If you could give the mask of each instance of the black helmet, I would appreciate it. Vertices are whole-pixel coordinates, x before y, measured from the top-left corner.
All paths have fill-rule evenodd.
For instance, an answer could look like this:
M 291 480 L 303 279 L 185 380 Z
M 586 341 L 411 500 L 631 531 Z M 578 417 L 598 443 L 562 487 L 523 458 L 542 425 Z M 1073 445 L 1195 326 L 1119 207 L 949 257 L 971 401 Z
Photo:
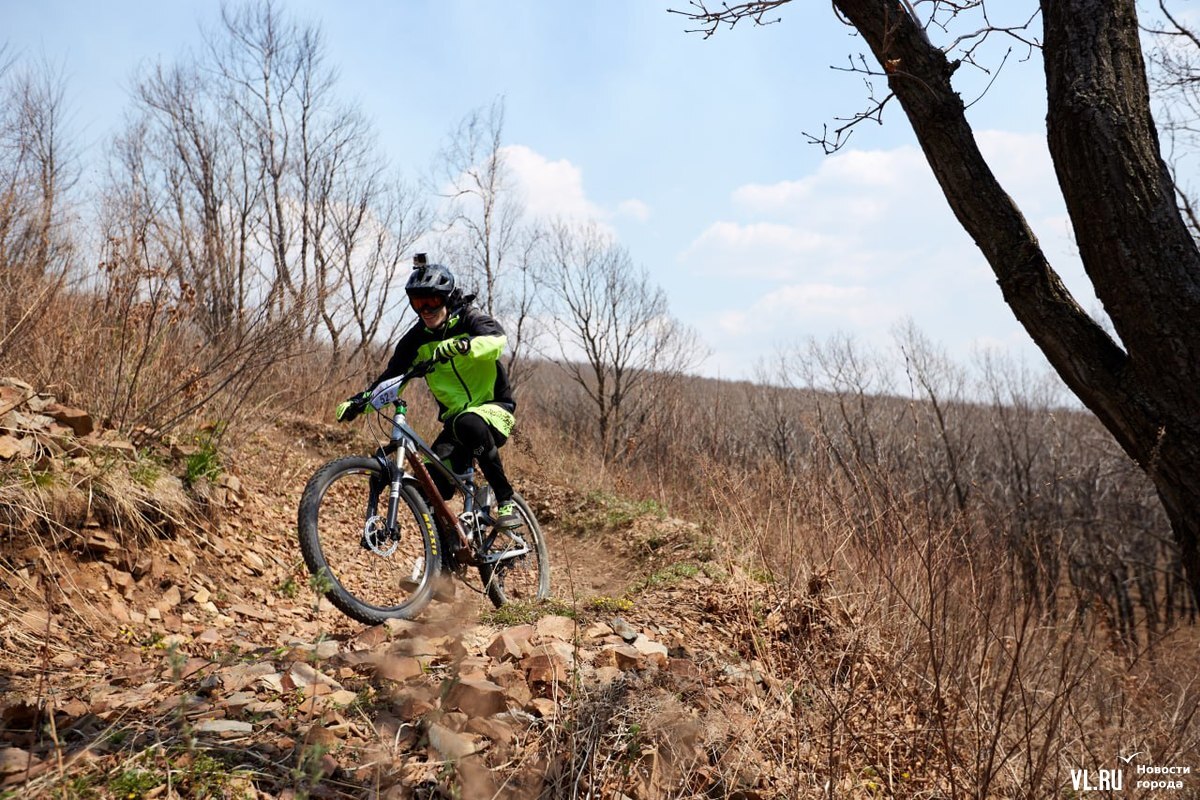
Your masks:
M 413 269 L 406 283 L 406 292 L 411 296 L 440 296 L 448 300 L 454 292 L 456 285 L 454 276 L 446 266 L 439 264 L 427 264 L 425 254 L 418 254 L 413 258 L 414 264 Z

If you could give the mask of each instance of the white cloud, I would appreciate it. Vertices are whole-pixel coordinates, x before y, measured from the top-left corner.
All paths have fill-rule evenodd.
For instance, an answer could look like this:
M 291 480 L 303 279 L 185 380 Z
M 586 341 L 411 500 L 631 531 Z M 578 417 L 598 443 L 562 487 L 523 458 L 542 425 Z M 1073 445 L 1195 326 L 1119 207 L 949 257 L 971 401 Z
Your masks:
M 897 308 L 882 299 L 867 286 L 841 286 L 823 283 L 806 284 L 784 285 L 760 297 L 748 307 L 720 312 L 715 319 L 717 326 L 725 336 L 748 335 L 759 338 L 765 330 L 791 327 L 798 318 L 831 331 L 849 326 L 873 326 L 877 320 L 895 315 Z
M 909 145 L 886 151 L 847 151 L 824 159 L 815 174 L 801 179 L 770 184 L 751 184 L 738 188 L 733 194 L 734 204 L 747 212 L 771 216 L 792 216 L 799 212 L 820 211 L 818 219 L 833 214 L 852 213 L 862 221 L 874 219 L 890 208 L 888 199 L 932 186 L 933 181 L 923 156 L 917 148 Z
M 958 358 L 968 359 L 974 343 L 1005 342 L 1031 348 L 996 287 L 993 273 L 953 215 L 920 150 L 910 145 L 888 150 L 848 151 L 824 159 L 811 174 L 767 184 L 747 184 L 733 191 L 727 213 L 703 227 L 677 260 L 686 274 L 673 291 L 672 309 L 708 337 L 716 352 L 707 369 L 732 373 L 777 342 L 849 332 L 869 346 L 889 347 L 893 325 L 908 318 Z M 1070 285 L 1081 275 L 1069 238 L 1069 228 L 1043 137 L 988 131 L 977 134 L 980 145 L 1002 184 L 1027 215 L 1046 252 Z M 609 210 L 588 198 L 582 170 L 567 159 L 551 160 L 528 147 L 514 144 L 505 150 L 514 181 L 531 216 L 592 220 L 610 232 L 618 220 L 645 222 L 651 216 L 648 205 L 630 198 Z
M 594 222 L 603 230 L 612 235 L 616 234 L 611 221 L 622 218 L 645 222 L 651 217 L 652 211 L 649 205 L 639 199 L 631 198 L 622 201 L 613 209 L 605 208 L 588 198 L 581 169 L 567 159 L 551 160 L 525 145 L 510 145 L 503 148 L 507 165 L 526 210 L 531 217 L 545 220 L 562 219 Z
M 957 226 L 944 224 L 948 208 L 918 149 L 908 146 L 888 151 L 849 151 L 823 160 L 815 173 L 798 180 L 742 186 L 732 194 L 736 218 L 713 222 L 681 255 L 683 262 L 702 274 L 717 273 L 731 263 L 741 264 L 754 275 L 794 283 L 810 282 L 817 279 L 868 282 L 904 268 L 908 255 L 927 249 L 932 242 L 944 247 L 948 239 L 958 247 L 969 241 Z
M 749 184 L 734 190 L 733 199 L 736 204 L 748 210 L 761 213 L 768 213 L 787 206 L 808 200 L 812 194 L 813 179 L 791 181 L 782 181 L 772 184 Z
M 777 280 L 794 279 L 803 269 L 804 259 L 822 256 L 837 246 L 838 242 L 817 232 L 786 224 L 771 222 L 757 222 L 742 224 L 730 222 L 715 222 L 684 253 L 683 258 L 704 266 L 698 271 L 707 274 L 722 274 L 732 269 L 745 276 Z
M 748 184 L 732 192 L 729 217 L 711 222 L 680 255 L 680 265 L 690 273 L 717 277 L 732 268 L 749 279 L 738 284 L 746 291 L 722 293 L 711 300 L 705 326 L 727 338 L 732 353 L 739 348 L 764 349 L 763 336 L 783 340 L 848 331 L 876 345 L 887 345 L 892 324 L 909 317 L 933 338 L 965 358 L 974 341 L 1025 341 L 981 253 L 954 217 L 921 151 L 912 145 L 888 150 L 846 151 L 827 158 L 809 175 L 770 184 Z M 998 178 L 1028 218 L 1049 257 L 1069 283 L 1080 274 L 1044 136 L 985 131 L 978 134 L 980 146 Z
M 637 199 L 628 199 L 618 204 L 617 213 L 620 216 L 633 218 L 639 222 L 644 222 L 648 221 L 651 215 L 651 208 L 644 202 Z
M 510 145 L 503 148 L 506 162 L 519 189 L 527 211 L 532 216 L 545 218 L 600 219 L 606 216 L 605 212 L 587 198 L 584 190 L 582 171 L 568 160 L 562 159 L 552 161 L 528 147 L 523 145 Z

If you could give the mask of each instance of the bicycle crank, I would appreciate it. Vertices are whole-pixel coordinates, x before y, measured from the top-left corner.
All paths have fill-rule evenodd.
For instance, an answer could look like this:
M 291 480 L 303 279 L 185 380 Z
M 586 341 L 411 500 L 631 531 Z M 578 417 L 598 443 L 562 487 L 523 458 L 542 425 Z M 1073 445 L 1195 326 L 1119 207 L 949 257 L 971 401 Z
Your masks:
M 512 546 L 499 552 L 488 552 L 477 555 L 476 564 L 493 564 L 527 555 L 530 551 L 530 547 L 521 537 L 511 532 L 504 533 L 512 540 Z

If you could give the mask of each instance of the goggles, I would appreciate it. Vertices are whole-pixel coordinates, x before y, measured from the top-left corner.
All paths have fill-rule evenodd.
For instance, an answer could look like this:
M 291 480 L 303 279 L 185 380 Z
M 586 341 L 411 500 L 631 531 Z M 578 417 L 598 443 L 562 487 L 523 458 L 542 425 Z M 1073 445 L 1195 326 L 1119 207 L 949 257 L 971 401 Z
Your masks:
M 437 296 L 428 296 L 424 297 L 410 297 L 410 306 L 419 314 L 435 313 L 444 307 L 446 303 L 444 298 Z

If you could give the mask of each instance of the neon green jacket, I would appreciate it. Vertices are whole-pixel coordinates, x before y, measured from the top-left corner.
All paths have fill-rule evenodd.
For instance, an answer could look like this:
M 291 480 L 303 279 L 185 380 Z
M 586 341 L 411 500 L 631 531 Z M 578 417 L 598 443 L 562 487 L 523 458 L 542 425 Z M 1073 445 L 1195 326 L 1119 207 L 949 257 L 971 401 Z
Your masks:
M 506 436 L 510 435 L 514 422 L 515 404 L 504 366 L 500 361 L 506 342 L 504 330 L 494 318 L 470 305 L 474 296 L 467 296 L 451 311 L 446 323 L 436 331 L 426 328 L 419 320 L 401 337 L 385 370 L 374 383 L 376 384 L 402 373 L 415 363 L 432 359 L 435 346 L 445 339 L 467 339 L 470 343 L 470 350 L 445 362 L 437 363 L 426 376 L 427 385 L 439 405 L 439 419 L 448 423 L 464 411 L 473 411 Z

